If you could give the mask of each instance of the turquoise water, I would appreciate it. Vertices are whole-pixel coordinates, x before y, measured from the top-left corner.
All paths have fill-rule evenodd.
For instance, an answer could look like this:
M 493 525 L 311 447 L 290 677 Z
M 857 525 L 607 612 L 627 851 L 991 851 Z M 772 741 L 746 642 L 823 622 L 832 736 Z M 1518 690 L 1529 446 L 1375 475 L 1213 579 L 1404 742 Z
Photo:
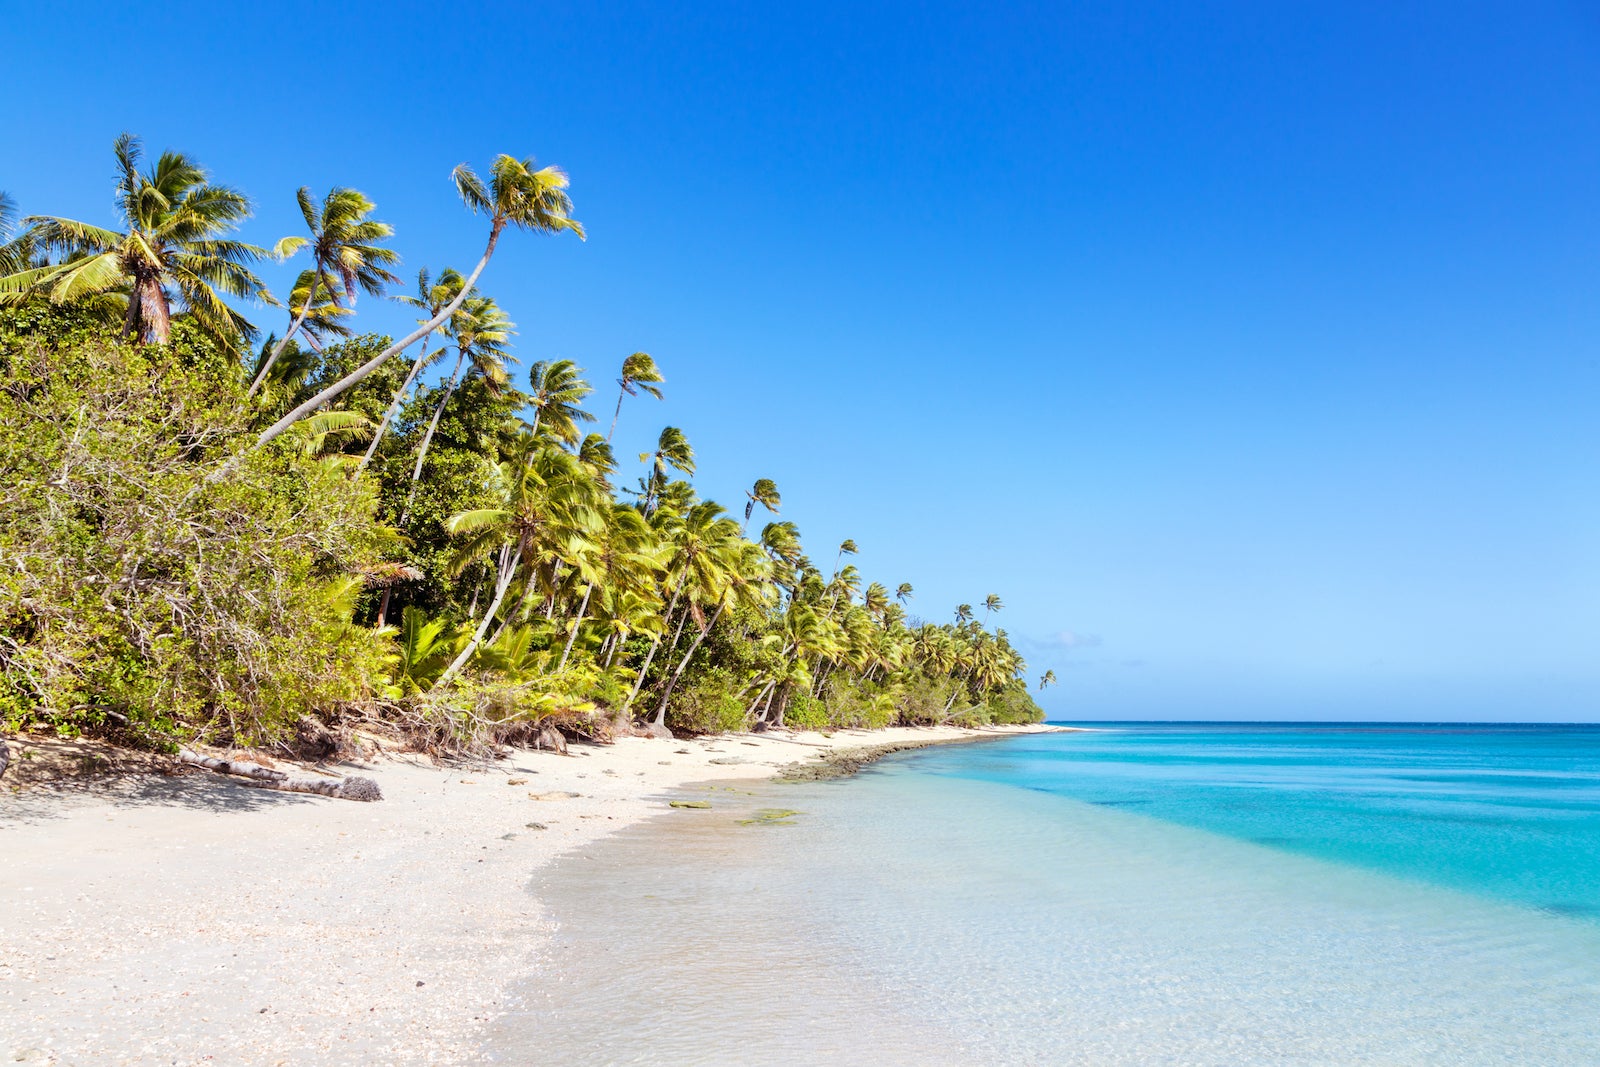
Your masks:
M 1600 923 L 1596 916 L 1600 733 L 1596 728 L 1127 725 L 914 752 L 886 760 L 851 781 L 707 790 L 711 811 L 677 810 L 564 860 L 537 880 L 555 933 L 520 992 L 526 1009 L 502 1021 L 489 1052 L 506 1063 L 1215 1064 L 1600 1064 Z M 800 808 L 791 825 L 741 825 L 751 808 Z
M 924 773 L 969 777 L 1066 796 L 1277 848 L 1571 915 L 1600 919 L 1600 725 L 1175 723 L 1171 724 L 1087 724 L 1090 734 L 1025 739 L 984 752 L 930 753 L 918 765 Z

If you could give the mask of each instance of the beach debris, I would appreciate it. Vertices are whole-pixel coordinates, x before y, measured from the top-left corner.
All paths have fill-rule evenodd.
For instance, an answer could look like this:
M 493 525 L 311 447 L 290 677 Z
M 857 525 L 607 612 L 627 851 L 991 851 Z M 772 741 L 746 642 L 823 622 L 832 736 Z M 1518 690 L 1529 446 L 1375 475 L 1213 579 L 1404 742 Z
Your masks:
M 562 754 L 567 754 L 567 744 L 563 735 L 552 726 L 544 726 L 535 735 L 531 746 L 536 749 L 546 749 Z
M 750 761 L 747 757 L 739 756 L 729 756 L 710 759 L 709 763 L 715 765 L 735 765 L 749 763 Z
M 674 800 L 669 803 L 672 808 L 696 809 L 708 809 L 712 806 L 709 801 L 689 800 Z
M 227 760 L 204 756 L 187 749 L 180 749 L 177 758 L 179 762 L 200 767 L 223 774 L 247 777 L 261 783 L 262 787 L 276 790 L 309 793 L 350 800 L 368 802 L 382 800 L 381 789 L 376 781 L 360 776 L 327 779 L 293 778 L 285 772 L 241 760 Z
M 523 785 L 528 782 L 528 778 L 509 778 L 506 783 L 512 786 Z
M 551 791 L 540 793 L 529 793 L 529 798 L 534 800 L 549 801 L 572 799 L 579 797 L 580 793 L 568 791 Z
M 539 822 L 529 822 L 525 824 L 526 829 L 539 830 L 544 830 L 548 829 L 546 824 Z

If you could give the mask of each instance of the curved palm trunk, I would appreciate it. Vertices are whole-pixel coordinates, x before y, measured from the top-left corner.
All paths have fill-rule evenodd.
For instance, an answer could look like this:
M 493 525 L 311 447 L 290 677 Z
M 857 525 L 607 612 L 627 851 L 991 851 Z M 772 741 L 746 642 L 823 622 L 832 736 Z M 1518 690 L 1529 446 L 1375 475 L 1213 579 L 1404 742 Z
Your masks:
M 624 706 L 624 710 L 630 708 L 638 695 L 649 667 L 660 645 L 660 634 L 653 639 L 651 647 L 639 672 L 632 690 Z M 667 609 L 663 616 L 663 620 L 669 619 L 685 583 L 686 577 L 675 590 Z
M 354 478 L 358 479 L 371 460 L 388 427 L 399 410 L 406 396 L 427 359 L 427 337 L 422 341 L 422 350 L 405 380 L 396 392 L 378 427 L 368 448 L 357 467 Z
M 685 669 L 692 658 L 720 617 L 725 607 L 727 598 L 726 593 L 719 602 L 715 611 L 704 628 L 699 631 L 687 652 L 670 677 L 653 722 L 657 725 L 663 725 L 665 715 L 670 697 Z
M 453 315 L 469 296 L 476 281 L 490 261 L 505 223 L 497 218 L 491 229 L 491 234 L 484 253 L 455 298 L 429 321 L 399 341 L 392 344 L 366 363 L 293 409 L 261 434 L 257 439 L 256 448 L 265 445 L 296 423 L 363 380 L 389 359 L 436 329 Z
M 495 597 L 475 632 L 473 638 L 435 683 L 433 689 L 440 688 L 449 682 L 466 664 L 482 642 L 483 637 L 496 614 L 503 600 L 521 560 L 521 549 L 511 552 L 509 545 L 502 549 L 502 571 L 498 577 Z M 505 556 L 510 552 L 509 560 Z
M 303 325 L 314 303 L 321 278 L 321 274 L 313 271 L 313 279 L 305 302 L 299 314 L 293 320 L 290 327 L 276 345 L 246 392 L 246 400 L 250 399 L 264 383 L 271 369 L 286 348 L 290 340 Z
M 445 407 L 459 384 L 460 372 L 466 356 L 463 351 L 458 357 L 458 363 L 446 387 L 445 392 L 435 410 L 421 444 L 411 479 L 411 485 L 406 502 L 397 525 L 403 524 L 414 501 L 425 459 Z
M 558 667 L 558 671 L 564 669 L 584 619 L 591 596 L 594 589 L 594 583 L 590 582 L 587 587 L 576 618 L 572 625 L 572 630 L 566 643 Z

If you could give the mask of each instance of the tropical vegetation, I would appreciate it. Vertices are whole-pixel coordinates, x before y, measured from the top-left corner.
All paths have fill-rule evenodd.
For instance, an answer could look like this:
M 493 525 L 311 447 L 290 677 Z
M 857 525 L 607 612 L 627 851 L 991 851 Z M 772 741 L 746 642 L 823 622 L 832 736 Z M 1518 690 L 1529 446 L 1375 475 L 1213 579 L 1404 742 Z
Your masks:
M 649 419 L 668 377 L 648 353 L 620 354 L 614 394 L 596 396 L 584 369 L 567 360 L 534 360 L 519 372 L 513 323 L 482 283 L 506 231 L 583 238 L 562 170 L 500 155 L 484 180 L 464 165 L 452 177 L 464 206 L 488 220 L 484 246 L 470 270 L 419 271 L 414 290 L 402 293 L 392 229 L 363 194 L 346 187 L 295 196 L 307 232 L 258 246 L 236 237 L 254 204 L 184 154 L 167 152 L 146 169 L 138 140 L 116 142 L 118 223 L 111 228 L 51 215 L 24 216 L 0 193 L 0 727 L 104 734 L 152 746 L 197 738 L 253 745 L 287 739 L 310 718 L 330 725 L 383 719 L 442 749 L 516 740 L 546 722 L 601 737 L 634 728 L 678 732 L 1033 721 L 1043 717 L 1026 688 L 1024 660 L 995 621 L 1004 604 L 995 594 L 934 621 L 912 615 L 913 586 L 867 580 L 848 539 L 814 560 L 772 479 L 757 479 L 731 511 L 696 490 L 696 455 L 684 428 L 664 425 L 634 464 L 611 449 L 618 421 Z M 355 332 L 357 294 L 397 299 L 415 311 L 417 327 L 401 339 Z M 305 267 L 281 300 L 253 272 L 258 263 L 300 258 Z M 263 309 L 271 324 L 250 322 L 241 305 Z

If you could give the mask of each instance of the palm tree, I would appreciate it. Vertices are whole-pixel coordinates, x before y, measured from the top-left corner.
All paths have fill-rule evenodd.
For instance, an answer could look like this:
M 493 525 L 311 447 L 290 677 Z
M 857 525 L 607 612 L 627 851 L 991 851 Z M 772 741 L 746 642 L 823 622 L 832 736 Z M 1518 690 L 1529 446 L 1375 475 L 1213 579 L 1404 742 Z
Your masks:
M 398 296 L 400 302 L 424 310 L 426 318 L 418 322 L 430 319 L 453 301 L 460 292 L 464 279 L 454 269 L 444 268 L 436 282 L 431 279 L 425 267 L 419 271 L 417 296 Z M 431 354 L 426 348 L 431 341 L 433 331 L 429 331 L 420 339 L 421 350 L 405 379 L 396 391 L 356 471 L 357 478 L 370 462 L 383 436 L 397 414 L 420 372 L 446 350 L 442 348 Z
M 991 593 L 986 596 L 984 603 L 984 607 L 986 614 L 986 622 L 994 612 L 1002 610 L 1004 606 L 1000 597 L 996 594 Z
M 455 343 L 458 357 L 452 373 L 446 382 L 418 450 L 406 504 L 399 519 L 402 524 L 415 499 L 427 453 L 445 409 L 463 381 L 463 368 L 482 377 L 497 391 L 509 381 L 504 362 L 508 358 L 507 343 L 515 327 L 490 297 L 474 296 L 467 300 L 450 319 L 447 332 Z
M 565 666 L 587 612 L 594 592 L 601 592 L 602 599 L 613 603 L 628 595 L 642 597 L 651 591 L 661 568 L 654 554 L 656 543 L 655 533 L 637 510 L 615 503 L 606 515 L 606 522 L 597 537 L 593 559 L 599 578 L 587 580 L 584 596 L 570 625 L 570 631 L 557 670 Z
M 251 214 L 250 199 L 235 190 L 208 182 L 206 172 L 186 155 L 165 151 L 153 167 L 140 174 L 141 144 L 125 132 L 113 146 L 118 166 L 117 202 L 125 232 L 54 216 L 29 216 L 31 241 L 37 248 L 58 253 L 62 260 L 13 272 L 0 280 L 0 298 L 38 293 L 59 304 L 112 293 L 125 305 L 124 324 L 127 335 L 145 343 L 166 344 L 175 302 L 226 351 L 238 352 L 238 341 L 253 338 L 256 329 L 222 299 L 226 296 L 276 303 L 262 282 L 250 271 L 250 264 L 271 254 L 265 249 L 223 236 Z
M 581 408 L 581 403 L 592 391 L 576 364 L 572 360 L 562 360 L 535 362 L 530 369 L 530 397 L 528 403 L 535 411 L 531 429 L 536 435 L 542 426 L 552 435 L 568 445 L 575 445 L 580 439 L 579 422 L 594 422 L 594 416 Z
M 8 194 L 0 190 L 0 278 L 41 265 L 34 262 L 34 246 L 32 230 L 24 230 L 20 235 L 16 233 L 17 216 L 15 202 Z M 0 293 L 0 300 L 5 299 Z
M 665 381 L 651 356 L 643 352 L 636 352 L 625 358 L 617 382 L 620 388 L 619 395 L 611 427 L 606 439 L 609 443 L 614 433 L 624 397 L 637 394 L 641 389 L 659 400 L 663 399 L 662 390 L 656 386 Z
M 762 478 L 757 480 L 747 494 L 747 503 L 744 510 L 744 523 L 741 527 L 741 534 L 747 527 L 755 506 L 759 503 L 772 514 L 778 514 L 781 506 L 781 497 L 775 483 L 770 479 Z
M 318 287 L 326 288 L 336 303 L 341 293 L 353 305 L 358 287 L 376 297 L 381 294 L 385 285 L 398 283 L 399 279 L 385 268 L 399 262 L 398 254 L 377 244 L 393 235 L 393 226 L 366 218 L 376 206 L 357 190 L 339 187 L 331 189 L 319 207 L 306 186 L 297 191 L 298 206 L 312 236 L 308 242 L 303 238 L 286 239 L 279 245 L 290 254 L 309 244 L 311 250 L 312 272 L 308 297 L 247 391 L 247 399 L 257 391 L 287 344 L 306 322 L 307 314 L 316 303 Z
M 435 688 L 448 683 L 469 661 L 500 610 L 507 592 L 523 567 L 560 553 L 575 537 L 595 534 L 601 521 L 593 501 L 592 482 L 583 477 L 574 457 L 555 449 L 537 449 L 533 455 L 498 464 L 495 485 L 499 499 L 495 507 L 455 514 L 445 523 L 448 532 L 467 536 L 451 567 L 458 574 L 477 559 L 494 558 L 495 581 L 493 598 L 469 641 L 435 684 Z
M 679 428 L 668 426 L 663 429 L 658 437 L 658 446 L 653 452 L 639 453 L 639 460 L 650 464 L 644 483 L 645 495 L 643 510 L 647 517 L 652 513 L 652 504 L 660 494 L 666 483 L 668 467 L 693 476 L 695 469 L 694 453 L 686 436 Z
M 498 155 L 491 169 L 491 180 L 488 186 L 464 163 L 452 173 L 458 192 L 470 210 L 486 212 L 490 219 L 490 235 L 483 254 L 473 271 L 465 278 L 459 295 L 424 324 L 364 364 L 293 409 L 257 437 L 257 447 L 270 442 L 296 421 L 328 403 L 365 378 L 394 355 L 418 341 L 449 319 L 466 299 L 494 253 L 501 234 L 507 226 L 553 234 L 570 231 L 584 238 L 583 226 L 569 216 L 573 207 L 566 192 L 568 177 L 556 166 L 533 170 L 533 160 Z
M 894 596 L 903 604 L 914 598 L 914 590 L 912 584 L 903 582 L 898 585 Z
M 1041 677 L 1038 684 L 1038 689 L 1042 691 L 1057 682 L 1057 678 L 1053 669 L 1047 669 L 1045 673 Z

